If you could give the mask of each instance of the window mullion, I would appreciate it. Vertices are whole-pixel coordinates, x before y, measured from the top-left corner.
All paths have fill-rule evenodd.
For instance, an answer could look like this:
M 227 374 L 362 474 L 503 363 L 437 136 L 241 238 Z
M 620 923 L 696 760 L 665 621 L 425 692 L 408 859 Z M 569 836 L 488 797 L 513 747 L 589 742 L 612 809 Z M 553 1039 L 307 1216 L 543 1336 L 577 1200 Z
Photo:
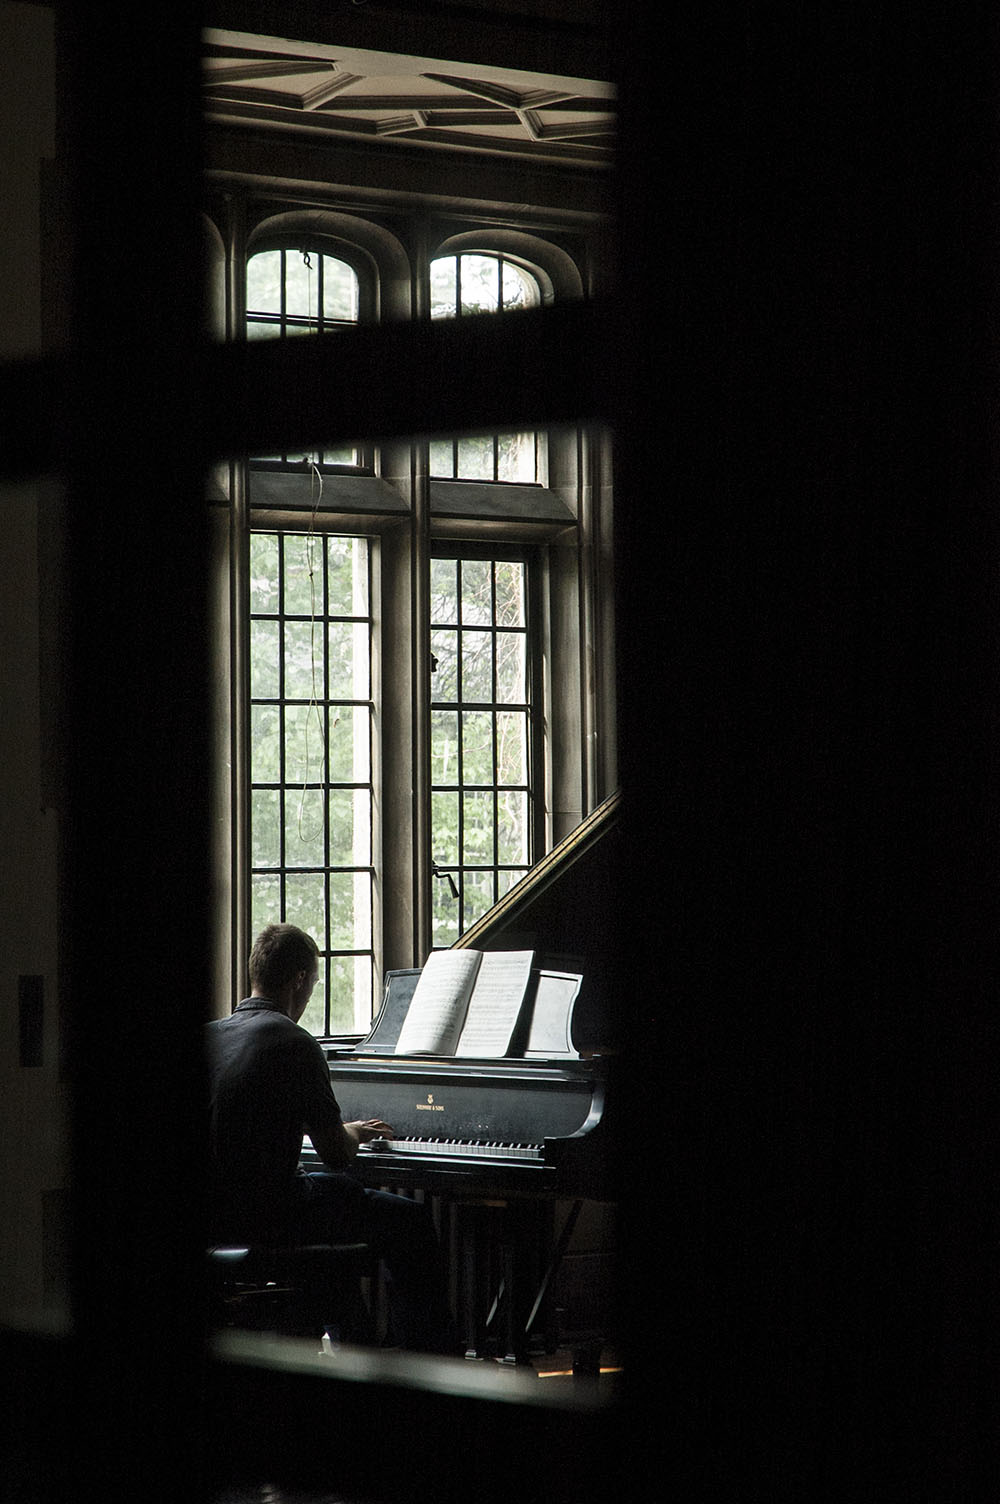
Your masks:
M 286 552 L 284 535 L 278 534 L 278 781 L 278 830 L 280 915 L 283 921 L 286 915 L 287 891 L 286 887 L 287 855 L 286 833 L 287 827 L 286 724 L 286 676 L 285 672 L 286 650 L 285 583 Z
M 491 801 L 492 825 L 492 903 L 497 901 L 499 882 L 499 804 L 500 800 L 498 750 L 498 707 L 499 701 L 497 603 L 496 576 L 496 560 L 490 560 L 491 675 L 491 760 L 490 764 L 492 784 Z
M 464 594 L 463 561 L 458 558 L 456 573 L 456 619 L 457 623 L 456 692 L 458 734 L 456 763 L 458 788 L 457 809 L 457 858 L 459 895 L 458 930 L 460 935 L 465 927 L 464 920 L 466 900 L 465 861 L 465 772 L 464 768 L 465 728 L 465 716 L 463 686 L 464 653 L 463 602 Z
M 328 541 L 324 534 L 320 534 L 318 539 L 321 552 L 321 595 L 318 625 L 316 619 L 315 596 L 313 600 L 313 636 L 312 647 L 314 672 L 317 630 L 322 633 L 322 723 L 324 727 L 321 802 L 323 823 L 323 852 L 324 866 L 323 889 L 323 908 L 327 940 L 326 949 L 326 984 L 324 1006 L 324 1033 L 332 1033 L 332 969 L 329 938 L 332 933 L 332 914 L 330 873 L 331 861 L 330 802 L 330 702 L 331 696 L 329 656 L 327 648 L 329 634 L 328 621 L 329 616 Z

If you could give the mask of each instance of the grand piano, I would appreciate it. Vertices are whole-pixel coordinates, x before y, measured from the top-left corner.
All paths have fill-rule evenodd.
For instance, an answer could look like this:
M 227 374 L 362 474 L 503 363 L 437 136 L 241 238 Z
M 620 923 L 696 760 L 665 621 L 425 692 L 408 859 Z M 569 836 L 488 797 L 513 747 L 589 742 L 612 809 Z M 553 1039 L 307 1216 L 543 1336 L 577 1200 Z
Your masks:
M 505 1059 L 398 1055 L 394 1046 L 419 974 L 417 970 L 388 973 L 381 1008 L 368 1038 L 353 1045 L 325 1045 L 335 1092 L 346 1120 L 378 1116 L 393 1124 L 394 1136 L 360 1148 L 353 1171 L 366 1184 L 434 1198 L 440 1229 L 452 1255 L 455 1299 L 467 1354 L 522 1364 L 532 1348 L 552 1351 L 561 1338 L 552 1299 L 555 1278 L 585 1201 L 614 1201 L 614 1060 L 616 1044 L 613 983 L 615 946 L 613 893 L 621 881 L 617 793 L 602 804 L 459 939 L 456 946 L 487 950 L 532 949 L 537 963 L 528 1008 L 535 1026 L 516 1037 Z M 306 1140 L 303 1163 L 316 1159 Z

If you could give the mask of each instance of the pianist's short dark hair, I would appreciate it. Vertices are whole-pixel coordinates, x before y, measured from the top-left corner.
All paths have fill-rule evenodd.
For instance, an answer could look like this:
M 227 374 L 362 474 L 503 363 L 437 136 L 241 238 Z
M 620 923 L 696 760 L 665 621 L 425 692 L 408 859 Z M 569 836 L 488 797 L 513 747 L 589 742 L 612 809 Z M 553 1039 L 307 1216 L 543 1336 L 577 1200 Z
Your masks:
M 278 991 L 300 971 L 311 969 L 318 962 L 318 948 L 314 939 L 296 926 L 289 924 L 272 924 L 265 927 L 255 941 L 249 960 L 249 974 L 251 985 L 265 993 Z

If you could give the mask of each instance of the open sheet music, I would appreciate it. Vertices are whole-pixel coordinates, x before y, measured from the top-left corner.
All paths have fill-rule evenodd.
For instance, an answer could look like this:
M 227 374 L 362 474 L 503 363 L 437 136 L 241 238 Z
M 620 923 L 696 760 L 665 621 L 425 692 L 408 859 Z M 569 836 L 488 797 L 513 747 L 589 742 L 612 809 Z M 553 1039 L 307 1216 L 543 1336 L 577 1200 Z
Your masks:
M 397 1054 L 434 1054 L 479 1057 L 504 1057 L 511 1043 L 528 987 L 534 955 L 532 950 L 505 952 L 480 952 L 468 949 L 433 952 L 423 967 L 394 1049 Z

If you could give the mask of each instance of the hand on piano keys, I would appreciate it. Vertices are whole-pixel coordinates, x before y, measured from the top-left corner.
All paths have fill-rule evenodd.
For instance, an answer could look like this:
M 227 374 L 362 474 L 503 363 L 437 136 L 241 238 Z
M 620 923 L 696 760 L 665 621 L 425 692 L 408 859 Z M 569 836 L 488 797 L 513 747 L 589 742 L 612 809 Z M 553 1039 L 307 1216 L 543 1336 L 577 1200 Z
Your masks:
M 382 1119 L 368 1119 L 344 1123 L 344 1127 L 346 1131 L 355 1141 L 359 1147 L 375 1139 L 392 1138 L 394 1129 Z
M 370 1140 L 365 1147 L 373 1153 L 390 1153 L 395 1154 L 502 1160 L 542 1161 L 544 1154 L 543 1144 L 535 1144 L 426 1137 L 395 1138 L 391 1133 Z

